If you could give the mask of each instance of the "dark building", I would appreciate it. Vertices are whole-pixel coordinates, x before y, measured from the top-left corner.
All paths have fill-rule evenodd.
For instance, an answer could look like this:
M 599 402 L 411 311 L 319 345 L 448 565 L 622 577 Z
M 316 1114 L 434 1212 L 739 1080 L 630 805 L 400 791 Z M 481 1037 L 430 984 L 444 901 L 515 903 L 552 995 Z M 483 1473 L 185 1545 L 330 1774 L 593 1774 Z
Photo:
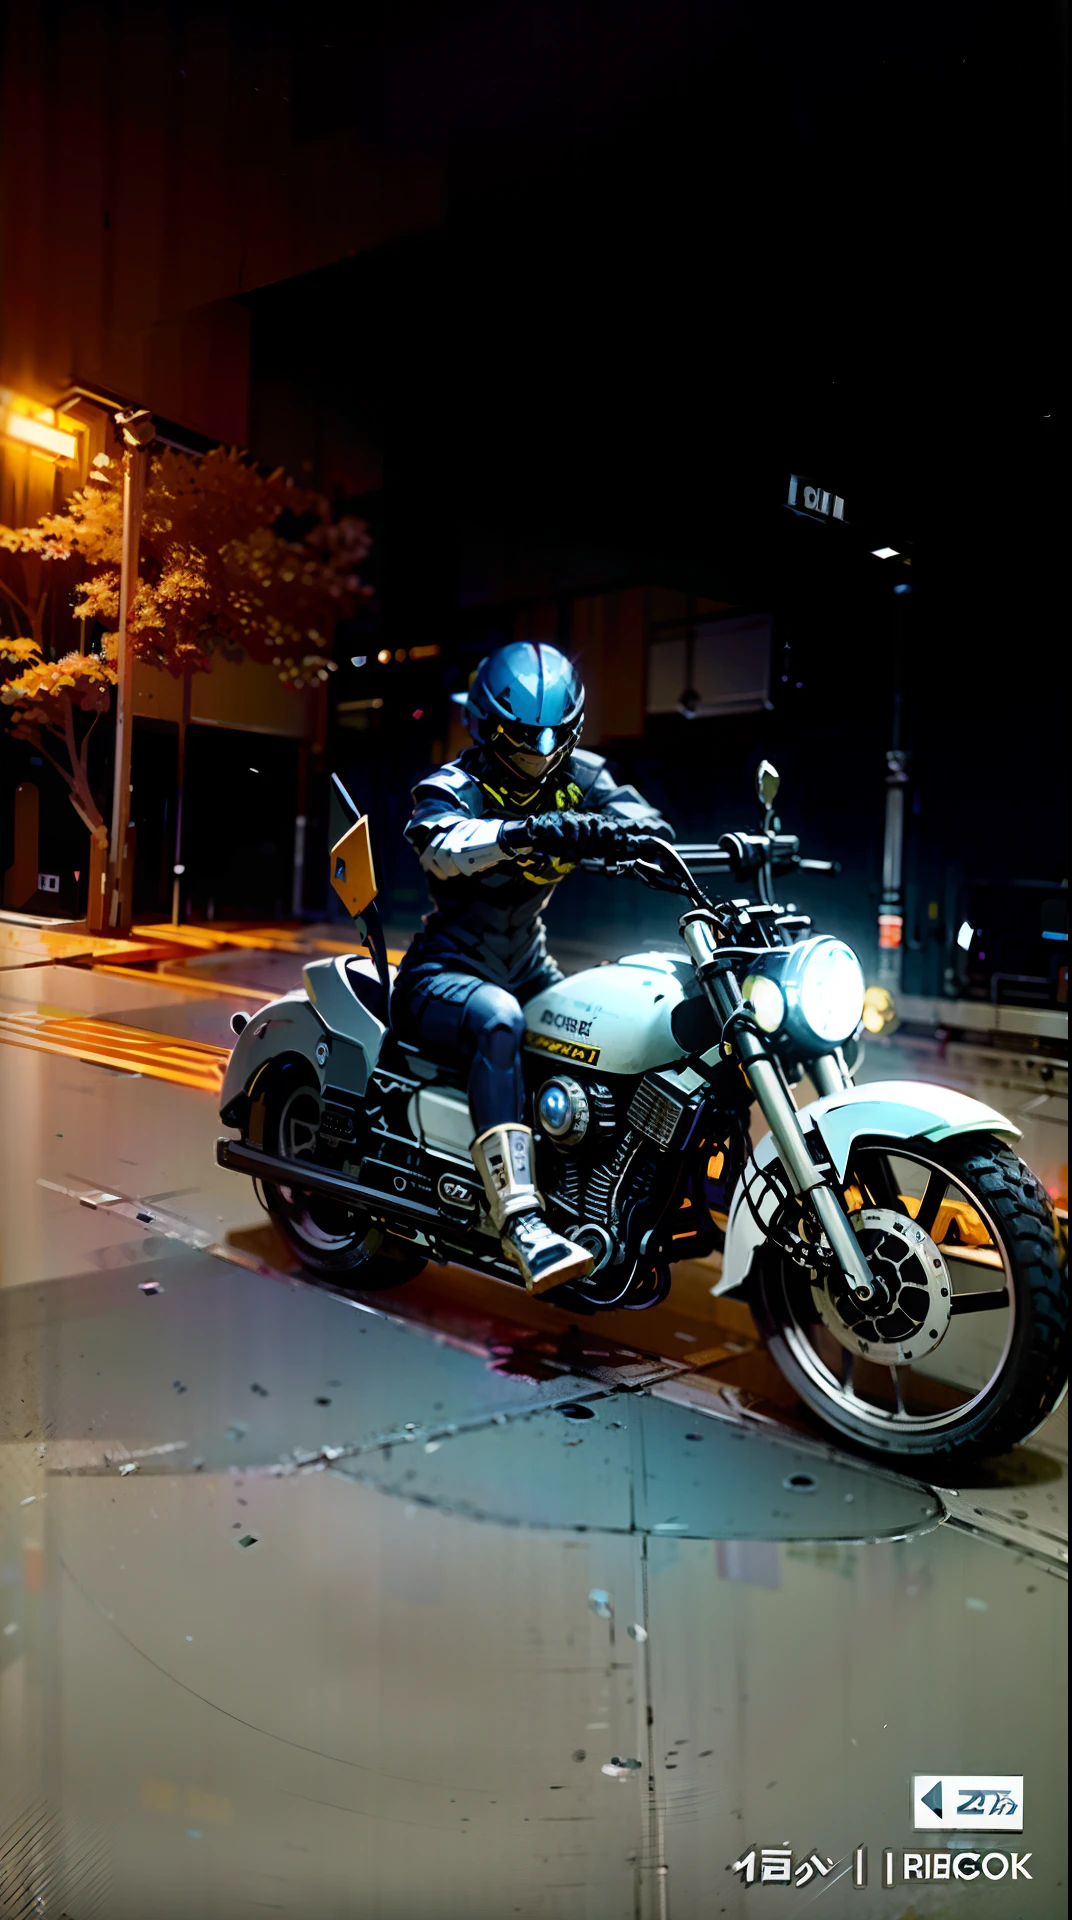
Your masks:
M 900 10 L 895 23 L 865 11 L 664 7 L 507 6 L 281 15 L 269 8 L 113 8 L 105 31 L 75 6 L 9 8 L 5 17 L 4 384 L 48 404 L 81 390 L 140 401 L 191 435 L 245 445 L 368 517 L 375 535 L 371 613 L 340 638 L 331 715 L 262 735 L 275 755 L 271 807 L 222 732 L 233 716 L 207 711 L 189 767 L 188 909 L 199 915 L 324 909 L 327 763 L 343 769 L 374 820 L 389 919 L 402 934 L 421 910 L 419 878 L 399 839 L 411 776 L 461 741 L 450 700 L 487 647 L 519 634 L 557 639 L 577 652 L 592 694 L 589 739 L 663 803 L 689 839 L 750 819 L 750 772 L 764 753 L 781 767 L 785 821 L 844 868 L 840 886 L 799 890 L 876 964 L 888 749 L 905 752 L 904 986 L 913 993 L 992 990 L 986 962 L 955 947 L 972 888 L 986 887 L 1013 957 L 993 970 L 1052 1000 L 1063 991 L 1048 927 L 1019 924 L 1059 892 L 1066 871 L 1059 772 L 1057 269 L 1059 87 L 1055 15 L 1042 8 L 1017 25 L 994 5 Z M 559 937 L 660 923 L 630 890 L 576 884 Z M 261 850 L 259 905 L 215 827 L 222 806 Z M 168 754 L 142 752 L 159 776 L 154 818 L 167 817 Z M 841 515 L 806 510 L 804 480 L 844 502 Z M 162 890 L 142 834 L 143 911 Z M 298 881 L 292 821 L 309 817 Z

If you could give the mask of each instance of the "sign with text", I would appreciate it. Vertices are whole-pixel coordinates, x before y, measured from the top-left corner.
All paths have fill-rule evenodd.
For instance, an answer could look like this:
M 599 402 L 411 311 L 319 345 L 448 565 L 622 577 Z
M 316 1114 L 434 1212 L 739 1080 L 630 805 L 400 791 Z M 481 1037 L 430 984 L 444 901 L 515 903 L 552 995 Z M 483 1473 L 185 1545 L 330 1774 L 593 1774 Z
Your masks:
M 995 1831 L 1023 1831 L 1023 1776 L 982 1773 L 969 1775 L 914 1775 L 912 1786 L 913 1823 L 916 1830 Z
M 802 512 L 843 521 L 845 516 L 845 504 L 840 495 L 801 475 L 791 475 L 789 485 L 787 504 L 798 512 Z

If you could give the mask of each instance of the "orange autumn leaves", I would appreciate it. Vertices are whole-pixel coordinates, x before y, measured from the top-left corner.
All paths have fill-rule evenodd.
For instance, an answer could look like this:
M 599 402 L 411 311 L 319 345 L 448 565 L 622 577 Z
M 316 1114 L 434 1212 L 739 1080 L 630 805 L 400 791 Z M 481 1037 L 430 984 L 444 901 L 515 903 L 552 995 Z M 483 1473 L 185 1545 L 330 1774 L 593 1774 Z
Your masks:
M 0 700 L 10 706 L 22 701 L 32 701 L 43 723 L 54 725 L 61 719 L 61 706 L 64 701 L 71 701 L 85 711 L 103 711 L 108 707 L 110 685 L 115 682 L 116 674 L 112 660 L 95 654 L 83 655 L 73 652 L 52 663 L 28 656 L 26 648 L 34 648 L 34 642 L 21 640 L 12 641 L 0 635 L 0 659 L 18 662 L 29 660 L 17 682 L 10 682 L 0 690 Z M 50 702 L 55 710 L 49 711 Z
M 283 680 L 298 688 L 324 681 L 334 669 L 330 651 L 335 623 L 368 594 L 358 571 L 370 548 L 366 525 L 353 517 L 332 521 L 323 497 L 291 486 L 280 471 L 266 476 L 237 453 L 216 448 L 199 459 L 166 448 L 152 457 L 143 511 L 139 584 L 128 631 L 137 658 L 173 673 L 208 669 L 215 646 L 240 646 L 250 657 L 273 664 Z M 120 464 L 101 454 L 89 481 L 59 512 L 16 534 L 0 529 L 0 545 L 47 561 L 79 556 L 88 572 L 77 589 L 75 617 L 113 631 L 117 629 L 122 528 L 122 474 Z
M 350 615 L 369 592 L 358 571 L 370 548 L 367 526 L 352 516 L 334 520 L 322 495 L 293 487 L 280 470 L 267 476 L 235 450 L 214 449 L 199 459 L 165 447 L 150 457 L 141 528 L 138 586 L 127 631 L 135 659 L 177 675 L 210 669 L 215 649 L 237 650 L 274 668 L 282 680 L 296 689 L 324 683 L 336 667 L 329 654 L 337 621 Z M 31 528 L 0 528 L 0 549 L 22 560 L 21 592 L 6 568 L 0 576 L 0 610 L 17 630 L 0 638 L 0 661 L 9 669 L 0 700 L 12 713 L 13 732 L 34 742 L 63 776 L 79 815 L 94 829 L 102 824 L 87 774 L 88 735 L 108 706 L 116 674 L 123 519 L 122 463 L 101 453 L 85 486 Z M 97 645 L 49 662 L 43 636 L 49 574 L 74 560 L 82 575 L 73 589 L 72 612 Z M 91 715 L 88 729 L 76 714 Z

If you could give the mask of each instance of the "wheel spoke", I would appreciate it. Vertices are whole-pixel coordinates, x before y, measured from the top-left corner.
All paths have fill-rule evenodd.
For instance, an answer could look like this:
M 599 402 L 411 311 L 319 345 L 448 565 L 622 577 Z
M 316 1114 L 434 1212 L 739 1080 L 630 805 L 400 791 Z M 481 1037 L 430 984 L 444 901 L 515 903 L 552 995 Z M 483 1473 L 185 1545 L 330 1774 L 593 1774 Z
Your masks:
M 948 1185 L 948 1177 L 943 1170 L 934 1169 L 929 1174 L 925 1190 L 915 1216 L 917 1224 L 927 1233 L 931 1233 L 937 1219 L 940 1206 Z
M 854 1351 L 862 1326 L 843 1295 L 829 1289 L 817 1323 L 794 1308 L 794 1295 L 784 1283 L 785 1337 L 805 1401 L 848 1434 L 867 1439 L 887 1434 L 885 1445 L 921 1453 L 944 1434 L 960 1445 L 969 1438 L 969 1420 L 1016 1361 L 1012 1335 L 1022 1308 L 1023 1283 L 1016 1239 L 1008 1234 L 1004 1207 L 992 1205 L 990 1188 L 974 1155 L 954 1148 L 932 1153 L 925 1141 L 884 1139 L 856 1147 L 842 1181 L 849 1207 L 871 1216 L 866 1227 L 859 1217 L 855 1226 L 876 1237 L 876 1255 L 916 1287 L 906 1287 L 902 1304 L 914 1323 L 923 1308 L 919 1289 L 926 1291 L 933 1313 L 918 1322 L 927 1332 L 927 1355 L 940 1344 L 941 1326 L 954 1333 L 937 1365 L 901 1360 L 905 1348 L 882 1342 L 883 1358 Z M 950 1320 L 976 1314 L 993 1316 L 957 1336 Z M 994 1169 L 1005 1152 L 994 1147 Z M 918 1226 L 919 1240 L 908 1228 L 910 1221 Z
M 888 1156 L 880 1152 L 867 1155 L 865 1183 L 875 1206 L 887 1208 L 903 1215 L 907 1212 L 904 1202 L 898 1191 Z
M 953 1295 L 950 1304 L 951 1317 L 992 1311 L 1009 1307 L 1010 1299 L 1007 1289 L 975 1292 L 967 1292 Z

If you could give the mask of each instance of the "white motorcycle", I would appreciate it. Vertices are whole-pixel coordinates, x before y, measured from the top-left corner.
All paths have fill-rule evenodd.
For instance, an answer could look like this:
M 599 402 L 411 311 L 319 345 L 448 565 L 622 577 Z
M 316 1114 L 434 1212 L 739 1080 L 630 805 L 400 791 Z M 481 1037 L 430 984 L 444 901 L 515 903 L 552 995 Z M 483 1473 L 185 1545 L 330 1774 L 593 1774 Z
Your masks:
M 716 1295 L 743 1291 L 773 1358 L 802 1400 L 843 1437 L 903 1459 L 1006 1450 L 1029 1435 L 1058 1404 L 1065 1387 L 1068 1310 L 1055 1218 L 1044 1189 L 1014 1151 L 1018 1128 L 965 1093 L 908 1080 L 855 1085 L 865 980 L 853 950 L 774 901 L 774 877 L 832 864 L 801 859 L 796 837 L 772 830 L 777 774 L 764 762 L 758 778 L 764 830 L 724 835 L 716 846 L 679 847 L 641 837 L 605 868 L 682 896 L 681 951 L 642 951 L 568 977 L 526 1003 L 525 1077 L 536 1143 L 536 1178 L 552 1223 L 592 1255 L 592 1272 L 546 1295 L 572 1313 L 651 1306 L 667 1296 L 674 1261 L 722 1251 Z M 219 1164 L 252 1177 L 302 1267 L 335 1286 L 365 1292 L 405 1283 L 431 1259 L 458 1262 L 514 1285 L 520 1276 L 504 1259 L 469 1149 L 475 1133 L 463 1082 L 390 1032 L 388 968 L 363 820 L 333 850 L 333 883 L 352 910 L 376 971 L 356 954 L 310 963 L 301 988 L 231 1023 L 238 1036 L 223 1085 L 221 1120 L 239 1135 L 217 1141 Z M 699 885 L 702 876 L 724 877 L 760 896 L 724 899 Z M 792 1090 L 807 1075 L 820 1097 L 798 1109 Z M 753 1105 L 768 1129 L 753 1146 Z

